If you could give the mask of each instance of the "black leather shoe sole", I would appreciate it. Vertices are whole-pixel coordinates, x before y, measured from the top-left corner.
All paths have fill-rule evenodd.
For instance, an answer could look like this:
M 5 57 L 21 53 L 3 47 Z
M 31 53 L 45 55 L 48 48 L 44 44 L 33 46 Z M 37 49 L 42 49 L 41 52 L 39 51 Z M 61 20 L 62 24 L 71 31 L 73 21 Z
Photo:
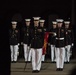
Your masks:
M 63 68 L 60 68 L 60 71 L 63 71 Z
M 41 71 L 37 70 L 36 69 L 36 73 L 39 73 Z
M 36 73 L 36 70 L 33 70 L 32 73 Z
M 60 71 L 60 68 L 57 68 L 56 71 Z

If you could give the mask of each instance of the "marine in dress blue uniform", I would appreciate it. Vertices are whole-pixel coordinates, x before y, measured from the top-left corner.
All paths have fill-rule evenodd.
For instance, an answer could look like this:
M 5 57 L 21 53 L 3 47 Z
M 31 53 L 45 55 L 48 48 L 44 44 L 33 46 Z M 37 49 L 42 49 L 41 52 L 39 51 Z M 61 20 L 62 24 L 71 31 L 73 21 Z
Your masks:
M 71 35 L 72 33 L 72 31 L 70 27 L 69 28 L 70 22 L 71 21 L 64 21 L 65 27 L 65 62 L 68 63 L 70 62 L 71 53 L 70 49 L 71 51 L 71 45 L 73 45 L 73 35 Z M 71 38 L 72 38 L 72 39 L 71 40 Z
M 39 21 L 40 17 L 33 17 L 34 19 L 34 27 L 31 32 L 31 47 L 32 61 L 32 67 L 33 71 L 31 72 L 36 73 L 40 72 L 41 66 L 41 60 L 42 56 L 41 58 L 42 54 L 42 45 L 43 47 L 42 43 L 43 43 L 41 39 L 41 31 L 39 29 Z
M 63 23 L 63 19 L 56 19 L 57 23 L 57 31 L 56 35 L 57 33 L 56 40 L 56 51 L 55 49 L 56 57 L 56 65 L 57 69 L 55 70 L 60 71 L 62 71 L 64 66 L 64 62 L 65 54 L 65 50 L 64 45 L 65 47 L 65 39 L 64 38 L 65 34 L 63 26 L 62 28 Z
M 39 20 L 40 24 L 40 29 L 43 31 L 41 33 L 42 37 L 41 38 L 44 46 L 44 37 L 46 30 L 46 28 L 44 26 L 45 20 L 41 19 Z M 42 55 L 42 59 L 41 59 L 43 63 L 45 60 L 45 55 Z
M 54 33 L 54 34 L 50 34 L 49 38 L 50 42 L 49 40 L 50 44 L 51 50 L 51 61 L 54 62 L 56 61 L 55 48 L 56 50 L 55 46 L 56 42 L 56 35 L 53 35 L 56 34 L 57 26 L 57 22 L 55 21 L 52 22 L 53 25 L 52 29 L 50 31 Z
M 17 22 L 15 21 L 10 22 L 12 23 L 12 29 L 9 30 L 9 40 L 11 53 L 11 60 L 12 62 L 16 62 L 18 57 L 18 51 L 19 39 L 19 30 L 15 27 L 17 26 Z
M 30 43 L 30 31 L 31 33 L 30 23 L 31 19 L 25 19 L 25 23 L 26 27 L 22 28 L 22 35 L 23 33 L 22 38 L 23 36 L 21 44 L 23 44 L 24 52 L 24 56 L 26 63 L 27 61 L 30 62 L 31 60 L 31 56 Z

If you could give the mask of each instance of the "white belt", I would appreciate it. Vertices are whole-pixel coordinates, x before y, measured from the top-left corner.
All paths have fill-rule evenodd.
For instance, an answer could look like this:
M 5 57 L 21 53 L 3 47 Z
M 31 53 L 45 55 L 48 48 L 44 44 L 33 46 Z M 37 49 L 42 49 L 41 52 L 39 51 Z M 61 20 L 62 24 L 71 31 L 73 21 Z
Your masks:
M 64 40 L 64 38 L 55 38 L 58 40 Z

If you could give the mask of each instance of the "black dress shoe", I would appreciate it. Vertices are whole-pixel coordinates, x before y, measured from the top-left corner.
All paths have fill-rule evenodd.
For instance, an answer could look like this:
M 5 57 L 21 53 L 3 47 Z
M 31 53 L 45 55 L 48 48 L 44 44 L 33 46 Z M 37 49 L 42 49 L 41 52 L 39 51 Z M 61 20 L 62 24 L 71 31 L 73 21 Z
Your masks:
M 55 61 L 50 62 L 53 63 L 55 63 Z
M 60 68 L 57 68 L 56 71 L 60 71 Z
M 11 61 L 11 63 L 14 63 L 14 61 Z
M 27 63 L 31 63 L 31 61 L 27 61 Z
M 63 68 L 60 68 L 60 71 L 63 71 Z
M 25 61 L 25 63 L 31 63 L 31 61 Z
M 69 64 L 68 60 L 66 63 L 65 61 L 65 64 Z
M 37 70 L 36 69 L 36 73 L 39 73 L 41 71 Z
M 41 62 L 44 63 L 44 61 Z
M 16 63 L 18 61 L 13 61 L 13 63 Z
M 69 62 L 66 63 L 69 64 Z
M 36 73 L 36 70 L 33 70 L 32 73 Z

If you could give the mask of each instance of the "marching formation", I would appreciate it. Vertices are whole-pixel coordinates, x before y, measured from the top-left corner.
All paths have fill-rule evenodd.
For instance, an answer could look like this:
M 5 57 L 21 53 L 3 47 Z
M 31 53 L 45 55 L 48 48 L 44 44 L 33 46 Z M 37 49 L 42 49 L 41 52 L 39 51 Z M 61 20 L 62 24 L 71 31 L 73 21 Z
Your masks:
M 9 29 L 9 39 L 11 54 L 11 62 L 14 63 L 12 62 L 16 63 L 18 59 L 19 51 L 19 45 L 23 45 L 24 55 L 25 62 L 32 62 L 32 71 L 33 73 L 37 73 L 40 72 L 42 63 L 43 62 L 45 61 L 45 57 L 47 48 L 46 49 L 47 45 L 48 44 L 51 48 L 51 60 L 52 64 L 54 61 L 56 64 L 56 71 L 62 71 L 64 67 L 64 63 L 68 63 L 70 62 L 70 58 L 72 54 L 71 49 L 74 44 L 74 40 L 73 31 L 71 27 L 70 29 L 70 21 L 65 21 L 62 19 L 56 19 L 56 21 L 52 21 L 52 27 L 49 31 L 46 27 L 45 29 L 44 23 L 45 25 L 45 20 L 41 19 L 39 18 L 41 17 L 33 17 L 33 27 L 31 27 L 31 19 L 25 19 L 25 27 L 22 27 L 21 30 L 21 34 L 20 36 L 20 31 L 17 27 L 17 22 L 15 21 L 10 22 L 12 23 L 12 27 L 13 28 Z M 21 36 L 22 39 L 20 43 L 19 41 Z

